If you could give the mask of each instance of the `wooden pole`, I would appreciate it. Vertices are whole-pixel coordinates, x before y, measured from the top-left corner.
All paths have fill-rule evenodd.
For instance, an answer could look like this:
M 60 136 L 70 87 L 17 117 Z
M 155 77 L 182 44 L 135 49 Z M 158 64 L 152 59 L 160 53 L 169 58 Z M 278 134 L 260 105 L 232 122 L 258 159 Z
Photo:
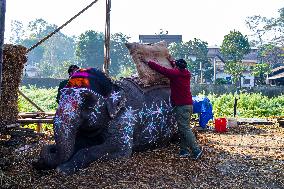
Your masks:
M 2 80 L 2 73 L 3 57 L 3 52 L 4 38 L 5 24 L 5 20 L 6 4 L 6 0 L 0 0 L 0 98 L 1 96 Z
M 105 32 L 105 37 L 104 54 L 104 64 L 103 69 L 106 74 L 109 74 L 110 57 L 110 18 L 111 4 L 111 0 L 106 0 L 106 15 Z
M 45 111 L 38 106 L 30 99 L 23 93 L 19 90 L 19 94 L 21 95 L 29 102 L 40 111 L 43 112 Z
M 213 60 L 214 76 L 214 79 L 213 83 L 216 84 L 216 57 L 214 57 Z

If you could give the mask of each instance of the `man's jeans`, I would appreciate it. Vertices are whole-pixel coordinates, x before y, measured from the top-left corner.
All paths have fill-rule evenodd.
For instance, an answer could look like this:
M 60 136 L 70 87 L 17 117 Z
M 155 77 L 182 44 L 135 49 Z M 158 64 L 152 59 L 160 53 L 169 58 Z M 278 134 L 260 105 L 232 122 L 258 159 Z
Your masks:
M 177 120 L 178 130 L 181 140 L 180 145 L 180 149 L 182 149 L 187 150 L 189 146 L 194 155 L 200 152 L 200 149 L 196 141 L 195 135 L 193 133 L 190 127 L 190 124 L 191 116 L 193 112 L 193 106 L 191 105 L 184 105 L 180 106 L 175 106 L 173 110 L 175 114 L 176 120 Z

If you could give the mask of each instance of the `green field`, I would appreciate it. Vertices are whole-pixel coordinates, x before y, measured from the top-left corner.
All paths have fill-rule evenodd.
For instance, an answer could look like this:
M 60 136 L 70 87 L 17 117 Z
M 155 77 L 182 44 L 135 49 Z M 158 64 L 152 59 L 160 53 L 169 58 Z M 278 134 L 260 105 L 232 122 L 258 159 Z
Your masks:
M 284 116 L 284 95 L 272 98 L 259 94 L 254 94 L 244 93 L 237 96 L 239 98 L 238 102 L 237 111 L 237 117 L 252 118 L 270 117 L 279 116 Z M 43 89 L 32 86 L 30 88 L 22 87 L 21 91 L 33 101 L 40 107 L 44 110 L 48 112 L 55 112 L 57 105 L 55 99 L 57 92 L 57 88 Z M 233 117 L 234 94 L 229 94 L 217 95 L 211 94 L 207 96 L 213 104 L 214 117 Z M 35 107 L 34 107 L 21 96 L 19 96 L 19 100 L 18 104 L 20 112 L 30 112 L 37 111 Z

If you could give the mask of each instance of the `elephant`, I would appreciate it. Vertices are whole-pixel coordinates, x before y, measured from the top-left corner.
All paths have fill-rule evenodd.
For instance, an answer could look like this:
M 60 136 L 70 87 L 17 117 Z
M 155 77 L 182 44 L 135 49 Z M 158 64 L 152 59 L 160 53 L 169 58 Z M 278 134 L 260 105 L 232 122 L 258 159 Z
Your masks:
M 170 97 L 170 89 L 168 85 L 156 85 L 148 87 L 142 87 L 132 78 L 123 78 L 118 81 L 114 81 L 108 77 L 101 71 L 93 68 L 81 71 L 89 74 L 90 81 L 88 85 L 81 85 L 76 81 L 70 86 L 62 89 L 62 95 L 54 117 L 54 134 L 55 144 L 44 146 L 41 151 L 39 160 L 35 164 L 36 167 L 52 169 L 56 168 L 59 173 L 66 174 L 71 174 L 99 159 L 108 160 L 118 158 L 129 158 L 134 151 L 143 151 L 164 146 L 170 143 L 173 139 L 177 137 L 177 126 L 175 118 L 173 114 Z M 79 72 L 78 78 L 82 79 L 82 75 L 87 76 Z M 71 83 L 73 75 L 69 83 Z
M 91 79 L 93 84 L 92 88 L 73 86 L 62 89 L 62 94 L 54 118 L 53 125 L 55 144 L 44 146 L 41 152 L 37 166 L 41 165 L 50 168 L 56 168 L 57 171 L 64 174 L 71 174 L 82 168 L 86 167 L 92 162 L 99 159 L 109 159 L 126 157 L 130 157 L 133 151 L 142 151 L 159 147 L 168 144 L 177 132 L 177 128 L 170 101 L 170 91 L 169 86 L 157 85 L 147 88 L 143 88 L 131 78 L 124 78 L 115 82 L 109 78 L 100 70 L 93 68 L 88 70 L 92 75 Z

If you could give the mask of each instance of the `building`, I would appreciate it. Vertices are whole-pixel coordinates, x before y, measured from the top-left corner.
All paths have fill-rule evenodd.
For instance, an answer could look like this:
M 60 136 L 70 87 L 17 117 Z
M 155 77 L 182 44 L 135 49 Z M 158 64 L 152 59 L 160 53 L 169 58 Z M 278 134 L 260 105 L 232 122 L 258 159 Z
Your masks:
M 268 83 L 272 85 L 284 85 L 284 66 L 279 66 L 279 67 L 272 69 L 270 75 L 269 73 L 269 77 L 266 79 L 268 79 Z
M 181 43 L 182 41 L 182 35 L 139 35 L 139 42 L 142 43 L 156 43 L 161 41 L 165 41 L 167 44 L 168 46 L 171 43 L 175 42 L 176 43 Z
M 228 83 L 231 83 L 232 78 L 230 74 L 226 73 L 225 72 L 225 62 L 221 55 L 220 48 L 218 47 L 209 47 L 208 50 L 208 56 L 212 61 L 212 63 L 214 67 L 214 76 L 213 81 L 216 81 L 216 79 L 223 79 L 227 80 Z M 241 86 L 244 87 L 253 87 L 255 82 L 254 81 L 255 78 L 252 73 L 252 68 L 258 63 L 257 54 L 257 50 L 256 48 L 252 48 L 249 54 L 245 55 L 242 61 L 242 64 L 247 67 L 246 71 L 243 72 L 243 76 L 241 79 Z
M 39 76 L 39 72 L 37 67 L 36 66 L 26 65 L 24 71 L 24 76 L 29 77 L 38 77 Z

